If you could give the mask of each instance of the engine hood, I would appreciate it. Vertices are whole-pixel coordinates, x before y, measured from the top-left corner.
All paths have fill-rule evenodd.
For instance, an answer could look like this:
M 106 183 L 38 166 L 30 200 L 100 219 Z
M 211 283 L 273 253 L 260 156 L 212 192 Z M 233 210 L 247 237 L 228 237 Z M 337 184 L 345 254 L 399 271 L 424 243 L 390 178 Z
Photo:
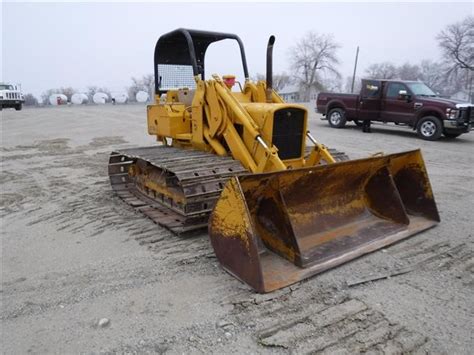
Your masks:
M 433 106 L 442 107 L 446 107 L 446 108 L 450 107 L 454 108 L 457 106 L 473 106 L 470 103 L 463 101 L 452 99 L 437 97 L 417 97 L 416 100 L 422 102 L 426 104 L 432 104 Z

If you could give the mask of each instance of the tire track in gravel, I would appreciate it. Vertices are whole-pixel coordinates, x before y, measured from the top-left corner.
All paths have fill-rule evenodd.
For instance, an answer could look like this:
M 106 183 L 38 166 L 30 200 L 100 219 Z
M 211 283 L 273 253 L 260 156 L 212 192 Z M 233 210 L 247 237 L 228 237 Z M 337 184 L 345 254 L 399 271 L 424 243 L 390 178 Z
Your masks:
M 321 354 L 370 352 L 379 353 L 414 353 L 418 351 L 422 351 L 428 342 L 427 338 L 422 334 L 392 322 L 381 313 L 360 300 L 351 297 L 342 290 L 320 287 L 315 291 L 307 284 L 278 291 L 269 295 L 256 295 L 238 300 L 238 294 L 232 302 L 234 306 L 234 324 L 241 329 L 247 330 L 262 349 L 271 349 L 279 353 L 292 354 Z
M 116 144 L 113 137 L 95 140 L 88 146 L 72 149 L 65 146 L 63 141 L 45 142 L 29 147 L 20 147 L 21 154 L 14 150 L 6 152 L 32 171 L 32 179 L 25 173 L 19 177 L 29 183 L 28 188 L 39 190 L 38 200 L 46 206 L 39 211 L 36 205 L 21 211 L 26 217 L 29 227 L 42 223 L 54 223 L 61 232 L 96 237 L 106 230 L 121 230 L 152 252 L 153 258 L 159 259 L 160 270 L 135 267 L 121 277 L 112 272 L 106 273 L 99 269 L 91 275 L 68 275 L 63 279 L 65 292 L 57 297 L 47 289 L 55 290 L 48 280 L 41 280 L 29 288 L 22 286 L 21 282 L 5 286 L 3 296 L 8 307 L 1 319 L 10 319 L 26 315 L 35 314 L 66 304 L 75 304 L 86 298 L 101 297 L 102 293 L 109 294 L 148 283 L 158 282 L 167 270 L 172 268 L 172 273 L 223 273 L 216 265 L 213 252 L 205 232 L 187 238 L 176 236 L 156 225 L 116 197 L 109 186 L 106 172 L 109 146 Z M 422 352 L 428 344 L 428 339 L 420 333 L 390 321 L 386 316 L 359 299 L 352 297 L 343 290 L 302 282 L 301 284 L 266 295 L 256 295 L 245 287 L 224 285 L 214 288 L 214 297 L 233 308 L 229 316 L 234 327 L 236 339 L 251 338 L 259 349 L 279 353 L 353 353 L 368 352 L 411 353 Z M 394 255 L 408 265 L 423 259 L 428 266 L 438 262 L 441 251 L 445 270 L 460 266 L 472 271 L 471 255 L 463 245 L 454 248 L 448 243 L 421 243 L 415 247 L 410 245 L 415 252 L 404 250 Z M 49 164 L 28 164 L 28 160 L 33 160 L 37 151 L 43 154 L 42 159 L 50 159 Z M 23 299 L 35 299 L 31 302 L 17 304 L 14 299 L 18 292 L 27 294 Z M 212 328 L 203 333 L 223 336 L 222 330 Z M 45 296 L 38 299 L 33 298 L 39 293 Z M 30 217 L 31 211 L 35 211 L 35 217 Z
M 164 261 L 172 264 L 183 265 L 192 264 L 203 258 L 213 259 L 214 255 L 204 232 L 187 237 L 176 236 L 141 215 L 115 195 L 110 186 L 107 174 L 107 164 L 110 151 L 118 145 L 126 143 L 121 137 L 102 137 L 94 139 L 87 145 L 72 149 L 67 145 L 68 139 L 56 139 L 38 142 L 32 145 L 15 147 L 4 150 L 9 156 L 12 164 L 16 161 L 21 166 L 21 175 L 15 169 L 15 174 L 4 172 L 1 178 L 21 185 L 20 193 L 11 196 L 3 195 L 3 204 L 11 204 L 11 200 L 15 199 L 17 206 L 24 205 L 28 207 L 1 211 L 6 214 L 20 212 L 25 216 L 25 225 L 32 227 L 44 223 L 52 223 L 57 225 L 57 230 L 67 233 L 84 235 L 85 230 L 87 237 L 95 237 L 108 230 L 123 230 L 131 238 L 137 239 L 138 243 L 147 247 Z M 27 202 L 32 202 L 29 207 Z
M 470 240 L 454 245 L 450 242 L 430 242 L 424 241 L 417 243 L 409 248 L 402 248 L 394 252 L 392 255 L 393 256 L 409 267 L 414 267 L 440 271 L 441 272 L 466 272 L 472 275 L 474 270 L 474 243 Z
M 114 294 L 160 282 L 162 278 L 160 270 L 151 269 L 146 265 L 140 265 L 132 264 L 125 268 L 121 265 L 107 270 L 101 267 L 100 264 L 85 273 L 81 270 L 69 271 L 65 273 L 58 273 L 24 283 L 26 278 L 3 284 L 2 294 L 3 300 L 3 308 L 0 318 L 3 321 L 26 316 L 42 314 L 52 309 L 62 308 L 80 303 L 85 299 L 92 299 L 102 297 L 110 297 Z M 61 285 L 61 294 L 57 293 L 58 285 Z M 18 301 L 25 299 L 29 301 Z M 118 274 L 117 270 L 121 270 Z

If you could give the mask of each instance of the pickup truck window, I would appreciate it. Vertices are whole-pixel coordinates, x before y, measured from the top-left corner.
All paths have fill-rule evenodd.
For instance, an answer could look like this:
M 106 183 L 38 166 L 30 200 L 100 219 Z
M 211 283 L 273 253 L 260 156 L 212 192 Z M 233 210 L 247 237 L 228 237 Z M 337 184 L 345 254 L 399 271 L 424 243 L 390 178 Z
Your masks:
M 13 86 L 11 85 L 0 85 L 0 90 L 13 90 Z
M 406 86 L 404 84 L 400 83 L 389 83 L 388 86 L 386 94 L 387 99 L 388 98 L 398 98 L 400 89 L 401 90 L 407 90 Z
M 407 84 L 413 93 L 417 96 L 424 96 L 433 97 L 437 96 L 430 88 L 423 83 L 419 82 L 421 83 L 409 83 Z
M 379 97 L 380 89 L 380 82 L 372 80 L 368 80 L 363 82 L 363 87 L 361 93 L 362 97 L 367 98 L 375 98 Z

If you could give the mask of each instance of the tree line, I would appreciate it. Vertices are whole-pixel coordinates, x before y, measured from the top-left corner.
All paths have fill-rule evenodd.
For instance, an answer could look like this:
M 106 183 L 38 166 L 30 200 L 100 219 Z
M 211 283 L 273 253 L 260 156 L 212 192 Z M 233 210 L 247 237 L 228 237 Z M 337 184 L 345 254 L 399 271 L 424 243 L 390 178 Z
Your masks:
M 474 16 L 468 16 L 463 20 L 449 25 L 437 34 L 436 38 L 440 52 L 439 60 L 426 59 L 414 64 L 408 62 L 398 65 L 388 61 L 369 65 L 365 71 L 363 77 L 369 79 L 386 79 L 419 80 L 424 82 L 438 93 L 444 96 L 449 96 L 461 90 L 472 93 L 474 70 Z M 320 91 L 341 91 L 350 92 L 352 80 L 351 75 L 344 78 L 337 66 L 341 63 L 337 53 L 341 46 L 331 34 L 322 34 L 311 31 L 306 34 L 289 49 L 289 57 L 292 70 L 288 73 L 284 72 L 274 74 L 273 82 L 275 90 L 279 91 L 290 85 L 297 87 L 300 101 L 309 101 L 311 96 Z M 134 101 L 137 91 L 146 91 L 152 98 L 154 94 L 154 77 L 151 73 L 139 78 L 131 77 L 132 84 L 126 88 L 130 101 Z M 69 86 L 45 91 L 41 96 L 43 103 L 50 104 L 48 99 L 51 94 L 64 94 L 70 99 L 75 90 Z M 109 89 L 103 87 L 89 86 L 86 93 L 91 98 L 97 92 L 111 93 Z M 25 97 L 25 104 L 37 104 L 38 100 L 32 95 L 28 93 Z M 355 91 L 360 90 L 360 78 L 356 78 Z M 264 75 L 257 73 L 253 79 L 264 80 Z
M 474 70 L 474 17 L 468 16 L 464 20 L 449 25 L 436 36 L 437 43 L 441 54 L 439 60 L 427 59 L 415 64 L 407 62 L 398 66 L 391 62 L 374 63 L 368 66 L 364 73 L 363 77 L 369 79 L 421 80 L 441 95 L 449 96 L 463 89 L 472 94 Z M 299 88 L 300 101 L 309 101 L 312 92 L 325 91 L 351 92 L 352 76 L 347 76 L 344 81 L 338 67 L 340 62 L 337 53 L 341 45 L 337 43 L 333 36 L 329 34 L 320 34 L 313 32 L 309 32 L 289 50 L 290 61 L 292 70 L 289 74 L 284 73 L 276 75 L 277 79 L 275 87 L 278 90 L 287 85 L 292 84 Z M 355 81 L 355 91 L 360 90 L 360 76 Z M 257 74 L 258 78 L 263 76 Z
M 366 71 L 366 78 L 416 80 L 420 80 L 442 95 L 448 96 L 461 90 L 472 91 L 474 68 L 474 17 L 469 17 L 464 20 L 448 26 L 436 36 L 442 55 L 438 61 L 428 60 L 423 60 L 418 64 L 411 64 L 407 62 L 402 65 L 398 66 L 390 62 L 377 63 L 369 66 Z
M 70 102 L 72 95 L 76 93 L 82 93 L 86 94 L 91 102 L 93 97 L 97 92 L 101 92 L 107 94 L 110 98 L 111 94 L 111 90 L 106 87 L 90 86 L 84 91 L 77 90 L 69 86 L 67 87 L 61 87 L 44 91 L 40 96 L 43 105 L 49 105 L 49 97 L 54 94 L 62 94 L 66 96 L 69 102 Z M 151 98 L 154 92 L 153 83 L 154 82 L 153 75 L 145 75 L 141 78 L 131 77 L 131 85 L 124 90 L 128 95 L 130 102 L 135 102 L 136 94 L 140 91 L 144 91 L 148 93 Z M 39 101 L 33 94 L 29 93 L 24 96 L 25 100 L 25 105 L 30 106 L 39 105 Z

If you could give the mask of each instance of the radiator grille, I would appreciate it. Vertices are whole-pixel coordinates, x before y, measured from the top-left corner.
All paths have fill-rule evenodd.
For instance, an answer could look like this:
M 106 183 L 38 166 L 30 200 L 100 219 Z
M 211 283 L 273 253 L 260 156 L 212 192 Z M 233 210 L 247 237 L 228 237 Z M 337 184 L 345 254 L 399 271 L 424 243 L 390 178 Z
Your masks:
M 18 93 L 14 93 L 8 92 L 5 94 L 5 98 L 10 99 L 20 99 L 20 94 Z
M 305 111 L 297 108 L 285 108 L 275 112 L 273 124 L 273 133 L 272 142 L 279 150 L 278 154 L 281 160 L 300 158 L 302 155 L 302 145 L 305 134 L 303 133 L 304 125 Z

